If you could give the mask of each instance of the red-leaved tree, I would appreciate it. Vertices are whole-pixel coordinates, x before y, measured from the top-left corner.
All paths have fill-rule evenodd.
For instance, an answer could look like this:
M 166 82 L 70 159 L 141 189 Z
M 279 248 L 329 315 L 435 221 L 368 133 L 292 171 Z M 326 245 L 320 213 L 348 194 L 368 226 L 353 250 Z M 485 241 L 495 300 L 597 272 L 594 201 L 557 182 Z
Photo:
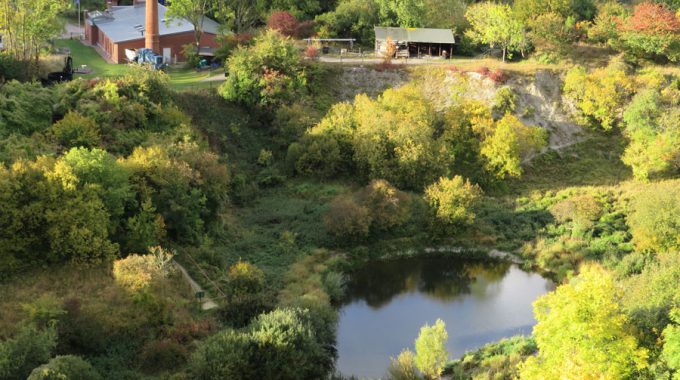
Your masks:
M 677 15 L 665 5 L 647 2 L 635 6 L 633 14 L 629 17 L 617 20 L 622 47 L 635 57 L 669 60 L 675 62 L 680 61 L 680 21 Z
M 267 24 L 269 28 L 277 31 L 283 35 L 291 37 L 292 36 L 296 36 L 298 29 L 299 24 L 295 16 L 288 12 L 284 11 L 276 11 L 271 14 L 268 20 Z
M 627 19 L 620 22 L 619 27 L 620 31 L 629 32 L 645 33 L 652 35 L 673 34 L 680 33 L 680 21 L 673 11 L 663 4 L 647 2 L 637 5 L 634 9 L 633 15 Z

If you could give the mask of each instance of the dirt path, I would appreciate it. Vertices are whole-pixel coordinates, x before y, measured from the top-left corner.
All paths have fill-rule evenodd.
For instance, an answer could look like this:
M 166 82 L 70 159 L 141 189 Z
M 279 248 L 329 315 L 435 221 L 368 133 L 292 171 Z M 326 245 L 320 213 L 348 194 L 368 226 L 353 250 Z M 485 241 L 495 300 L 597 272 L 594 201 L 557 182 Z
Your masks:
M 218 307 L 218 305 L 210 298 L 202 287 L 191 277 L 187 271 L 182 265 L 175 261 L 174 262 L 175 266 L 179 269 L 183 276 L 191 286 L 192 290 L 196 293 L 200 291 L 204 292 L 205 296 L 202 299 L 202 304 L 201 306 L 202 310 L 210 310 Z

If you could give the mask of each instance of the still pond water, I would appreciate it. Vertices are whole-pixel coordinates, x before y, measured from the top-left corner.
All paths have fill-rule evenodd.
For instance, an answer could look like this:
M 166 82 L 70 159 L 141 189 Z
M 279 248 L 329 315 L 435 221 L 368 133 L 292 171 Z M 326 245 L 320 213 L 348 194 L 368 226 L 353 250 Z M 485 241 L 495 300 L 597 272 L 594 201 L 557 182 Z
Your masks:
M 354 375 L 360 378 L 379 378 L 385 375 L 391 357 L 396 357 L 402 349 L 409 348 L 414 351 L 414 342 L 421 326 L 427 323 L 431 325 L 439 318 L 445 321 L 449 337 L 448 348 L 450 358 L 460 357 L 464 352 L 503 338 L 521 334 L 530 334 L 535 322 L 532 311 L 532 302 L 541 295 L 554 289 L 553 283 L 537 274 L 523 271 L 516 266 L 506 263 L 490 263 L 442 258 L 414 258 L 375 262 L 367 265 L 351 278 L 348 289 L 348 299 L 340 311 L 337 341 L 338 355 L 337 370 L 344 375 Z

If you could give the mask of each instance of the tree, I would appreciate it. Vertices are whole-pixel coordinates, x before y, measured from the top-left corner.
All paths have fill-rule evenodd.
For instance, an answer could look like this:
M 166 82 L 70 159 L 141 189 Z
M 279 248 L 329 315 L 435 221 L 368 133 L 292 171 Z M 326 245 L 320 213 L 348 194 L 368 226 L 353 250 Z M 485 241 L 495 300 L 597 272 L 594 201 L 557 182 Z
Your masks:
M 547 141 L 547 131 L 539 127 L 525 126 L 515 115 L 507 114 L 496 123 L 492 133 L 487 137 L 483 139 L 481 146 L 481 154 L 486 160 L 485 168 L 499 178 L 503 178 L 507 176 L 516 177 L 521 176 L 522 171 L 521 164 L 530 154 L 538 151 L 546 145 Z
M 665 5 L 646 2 L 635 6 L 633 14 L 619 24 L 619 32 L 625 49 L 634 55 L 640 57 L 664 57 L 673 62 L 680 61 L 680 20 L 676 14 Z
M 239 34 L 246 32 L 255 26 L 260 22 L 265 11 L 266 1 L 262 0 L 216 0 L 216 14 L 223 20 L 225 24 L 232 24 L 234 33 Z
M 379 7 L 381 21 L 384 25 L 388 25 L 413 28 L 416 27 L 422 27 L 426 13 L 426 3 L 422 0 L 377 0 Z
M 672 172 L 680 167 L 680 125 L 676 122 L 680 116 L 680 105 L 677 100 L 680 95 L 680 89 L 677 82 L 664 86 L 666 80 L 659 73 L 651 73 L 643 77 L 648 88 L 640 91 L 626 108 L 623 115 L 623 119 L 625 127 L 624 133 L 631 142 L 626 149 L 622 158 L 623 162 L 632 167 L 634 176 L 641 180 L 646 180 L 653 175 L 666 172 Z
M 98 380 L 102 379 L 98 372 L 93 368 L 91 364 L 77 356 L 68 355 L 64 356 L 57 356 L 53 358 L 47 363 L 35 368 L 28 377 L 27 380 L 62 380 L 66 379 L 73 380 Z
M 610 130 L 619 123 L 623 108 L 630 98 L 635 89 L 634 81 L 626 75 L 625 68 L 613 61 L 608 67 L 597 69 L 589 73 L 582 67 L 576 66 L 569 71 L 564 81 L 563 93 L 569 98 L 575 101 L 580 113 L 579 117 L 582 124 L 591 125 L 595 127 L 600 127 L 606 130 Z
M 236 50 L 230 58 L 227 64 L 228 77 L 219 90 L 220 94 L 227 100 L 241 103 L 250 106 L 272 106 L 299 95 L 306 86 L 306 80 L 301 61 L 301 54 L 289 38 L 281 36 L 278 32 L 270 30 L 261 36 L 255 39 L 254 45 L 248 48 L 241 47 Z
M 374 26 L 380 24 L 379 13 L 379 6 L 375 0 L 340 0 L 333 11 L 319 15 L 316 19 L 317 28 L 319 36 L 324 37 L 349 37 L 356 38 L 357 42 L 367 45 L 372 45 L 374 38 Z
M 173 0 L 169 2 L 167 9 L 168 9 L 166 17 L 168 18 L 170 22 L 177 19 L 186 19 L 193 25 L 193 29 L 195 49 L 195 54 L 197 55 L 200 47 L 200 43 L 204 30 L 204 24 L 206 15 L 214 11 L 216 5 L 214 0 Z
M 672 321 L 663 331 L 664 343 L 662 357 L 670 369 L 676 371 L 673 378 L 675 380 L 680 379 L 680 309 L 675 309 L 671 311 L 670 317 Z
M 471 224 L 475 218 L 475 214 L 473 210 L 479 200 L 482 193 L 480 188 L 459 176 L 451 178 L 442 177 L 436 182 L 427 187 L 425 191 L 425 199 L 434 213 L 436 220 L 445 225 L 464 225 Z
M 515 0 L 513 6 L 516 16 L 525 23 L 537 17 L 549 13 L 553 13 L 558 15 L 565 19 L 572 17 L 577 20 L 590 20 L 595 15 L 596 9 L 594 0 Z
M 588 31 L 588 36 L 589 40 L 601 43 L 607 43 L 611 45 L 616 45 L 615 41 L 618 37 L 618 28 L 619 20 L 627 18 L 627 10 L 621 3 L 614 1 L 609 1 L 598 4 L 597 16 L 595 18 L 591 27 Z
M 37 68 L 41 54 L 47 41 L 60 34 L 64 27 L 60 17 L 70 4 L 64 0 L 5 0 L 0 5 L 0 30 L 3 30 L 3 42 L 6 50 L 18 60 L 27 62 L 32 61 L 33 65 L 27 65 L 27 72 Z
M 415 341 L 415 346 L 416 354 L 414 358 L 414 362 L 417 368 L 430 379 L 440 378 L 441 374 L 448 359 L 448 352 L 446 348 L 446 343 L 448 339 L 445 323 L 439 318 L 433 326 L 426 325 L 421 328 L 418 338 Z
M 385 50 L 383 54 L 383 62 L 386 64 L 390 64 L 393 58 L 394 58 L 397 51 L 397 47 L 392 38 L 388 36 L 385 42 Z
M 514 16 L 509 5 L 505 4 L 499 4 L 488 2 L 473 4 L 467 9 L 465 17 L 470 24 L 470 29 L 466 32 L 466 36 L 479 43 L 483 44 L 487 44 L 491 47 L 499 46 L 502 50 L 502 58 L 504 62 L 509 51 L 524 50 L 526 43 L 525 28 L 521 21 Z
M 48 361 L 57 345 L 57 335 L 55 327 L 51 327 L 41 330 L 32 325 L 25 325 L 20 327 L 15 336 L 7 340 L 0 341 L 0 380 L 6 380 L 25 379 L 35 367 Z
M 583 266 L 580 275 L 574 278 L 567 284 L 560 286 L 553 292 L 543 296 L 534 303 L 534 312 L 537 322 L 534 328 L 534 334 L 539 351 L 537 356 L 528 358 L 520 367 L 520 377 L 524 379 L 561 379 L 566 372 L 575 378 L 584 379 L 598 378 L 609 379 L 634 378 L 636 374 L 647 366 L 647 350 L 639 347 L 636 338 L 628 330 L 628 320 L 621 307 L 621 292 L 610 273 L 597 266 Z
M 546 52 L 555 52 L 562 55 L 576 39 L 577 37 L 573 22 L 569 22 L 571 19 L 566 19 L 558 14 L 552 12 L 537 16 L 528 22 L 531 29 L 529 36 L 536 48 L 541 51 Z
M 651 250 L 659 252 L 680 250 L 680 190 L 674 183 L 659 183 L 648 187 L 640 192 L 633 200 L 632 209 L 627 219 L 632 231 L 634 241 L 640 250 Z
M 267 22 L 267 25 L 269 28 L 277 31 L 283 35 L 289 37 L 293 37 L 297 35 L 298 25 L 298 21 L 293 15 L 288 12 L 284 11 L 276 11 L 271 14 Z
M 355 200 L 350 197 L 344 196 L 338 196 L 331 203 L 328 211 L 324 219 L 325 226 L 330 234 L 336 236 L 340 241 L 355 240 L 360 240 L 368 236 L 372 219 L 369 210 L 365 207 L 358 204 Z
M 113 265 L 113 277 L 120 286 L 134 293 L 146 292 L 153 282 L 167 277 L 173 268 L 172 260 L 173 256 L 170 252 L 165 250 L 160 247 L 150 247 L 148 254 L 141 255 L 137 254 L 133 254 L 121 259 L 115 261 Z

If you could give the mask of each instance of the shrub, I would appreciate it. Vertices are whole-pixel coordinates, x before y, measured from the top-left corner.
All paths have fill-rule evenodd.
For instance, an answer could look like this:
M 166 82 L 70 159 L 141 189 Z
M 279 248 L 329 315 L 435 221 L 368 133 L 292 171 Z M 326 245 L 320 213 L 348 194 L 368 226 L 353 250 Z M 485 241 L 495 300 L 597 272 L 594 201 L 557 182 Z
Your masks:
M 318 50 L 315 46 L 311 45 L 310 45 L 306 47 L 305 52 L 304 54 L 306 58 L 310 59 L 314 59 L 318 58 Z
M 410 213 L 409 200 L 408 196 L 391 185 L 388 181 L 382 180 L 374 180 L 360 192 L 357 197 L 360 204 L 368 209 L 371 220 L 371 228 L 381 231 L 387 230 L 395 226 L 401 225 L 407 221 Z
M 46 130 L 51 125 L 53 112 L 52 103 L 52 89 L 44 87 L 37 83 L 22 83 L 15 81 L 10 81 L 0 86 L 0 136 L 5 137 L 13 132 L 29 136 L 35 132 L 41 132 Z
M 187 349 L 180 343 L 171 339 L 163 339 L 159 340 L 152 340 L 145 343 L 140 353 L 140 359 L 145 369 L 150 371 L 169 370 L 182 366 L 187 360 L 189 356 Z
M 77 356 L 68 355 L 54 357 L 47 363 L 36 368 L 32 371 L 27 380 L 98 380 L 102 378 L 96 370 L 87 361 Z
M 504 71 L 501 69 L 497 69 L 493 71 L 492 71 L 487 74 L 487 77 L 497 84 L 501 84 L 507 82 L 509 78 L 508 74 Z
M 438 181 L 427 187 L 425 191 L 425 199 L 433 212 L 437 222 L 446 225 L 457 226 L 470 224 L 474 221 L 475 217 L 474 209 L 481 196 L 481 190 L 477 185 L 473 185 L 468 181 L 459 176 L 452 178 L 441 177 Z
M 217 380 L 222 379 L 245 380 L 256 378 L 257 370 L 253 363 L 257 348 L 255 343 L 249 335 L 230 329 L 226 329 L 201 342 L 196 351 L 192 354 L 189 362 L 190 372 L 193 378 L 199 380 Z
M 368 236 L 369 230 L 372 220 L 369 210 L 365 207 L 360 205 L 350 197 L 341 196 L 334 199 L 331 203 L 328 212 L 324 218 L 324 222 L 329 233 L 334 236 L 340 241 L 347 240 L 359 240 Z
M 4 341 L 0 341 L 0 379 L 5 380 L 25 379 L 35 367 L 48 361 L 57 343 L 57 337 L 56 330 L 52 327 L 46 329 L 40 330 L 31 325 L 21 326 L 14 337 Z
M 227 66 L 228 78 L 219 89 L 219 93 L 227 100 L 241 103 L 250 106 L 260 105 L 265 106 L 277 105 L 287 100 L 293 99 L 305 89 L 306 79 L 301 62 L 301 55 L 290 39 L 270 30 L 256 39 L 253 46 L 247 48 L 243 47 L 238 48 L 229 59 Z
M 660 252 L 667 250 L 675 250 L 680 249 L 680 189 L 675 182 L 669 182 L 649 186 L 638 194 L 632 202 L 632 211 L 629 215 L 628 222 L 632 230 L 634 241 L 639 249 L 648 249 Z
M 412 351 L 406 349 L 399 354 L 397 358 L 391 358 L 391 362 L 387 370 L 390 380 L 419 380 L 420 378 L 417 373 L 414 361 L 414 355 Z
M 517 100 L 517 96 L 513 90 L 509 87 L 506 86 L 499 89 L 496 93 L 494 97 L 493 104 L 494 102 L 493 109 L 494 114 L 501 117 L 509 113 L 514 113 L 516 106 Z
M 149 288 L 154 280 L 161 279 L 167 277 L 172 269 L 171 266 L 172 254 L 165 250 L 159 247 L 152 247 L 149 254 L 143 255 L 134 254 L 123 259 L 115 260 L 113 267 L 113 275 L 116 281 L 123 287 L 133 292 L 140 292 Z
M 76 112 L 68 112 L 64 118 L 53 125 L 51 131 L 59 144 L 65 148 L 78 147 L 85 147 L 92 148 L 100 145 L 99 129 L 94 120 L 88 117 L 82 115 Z

